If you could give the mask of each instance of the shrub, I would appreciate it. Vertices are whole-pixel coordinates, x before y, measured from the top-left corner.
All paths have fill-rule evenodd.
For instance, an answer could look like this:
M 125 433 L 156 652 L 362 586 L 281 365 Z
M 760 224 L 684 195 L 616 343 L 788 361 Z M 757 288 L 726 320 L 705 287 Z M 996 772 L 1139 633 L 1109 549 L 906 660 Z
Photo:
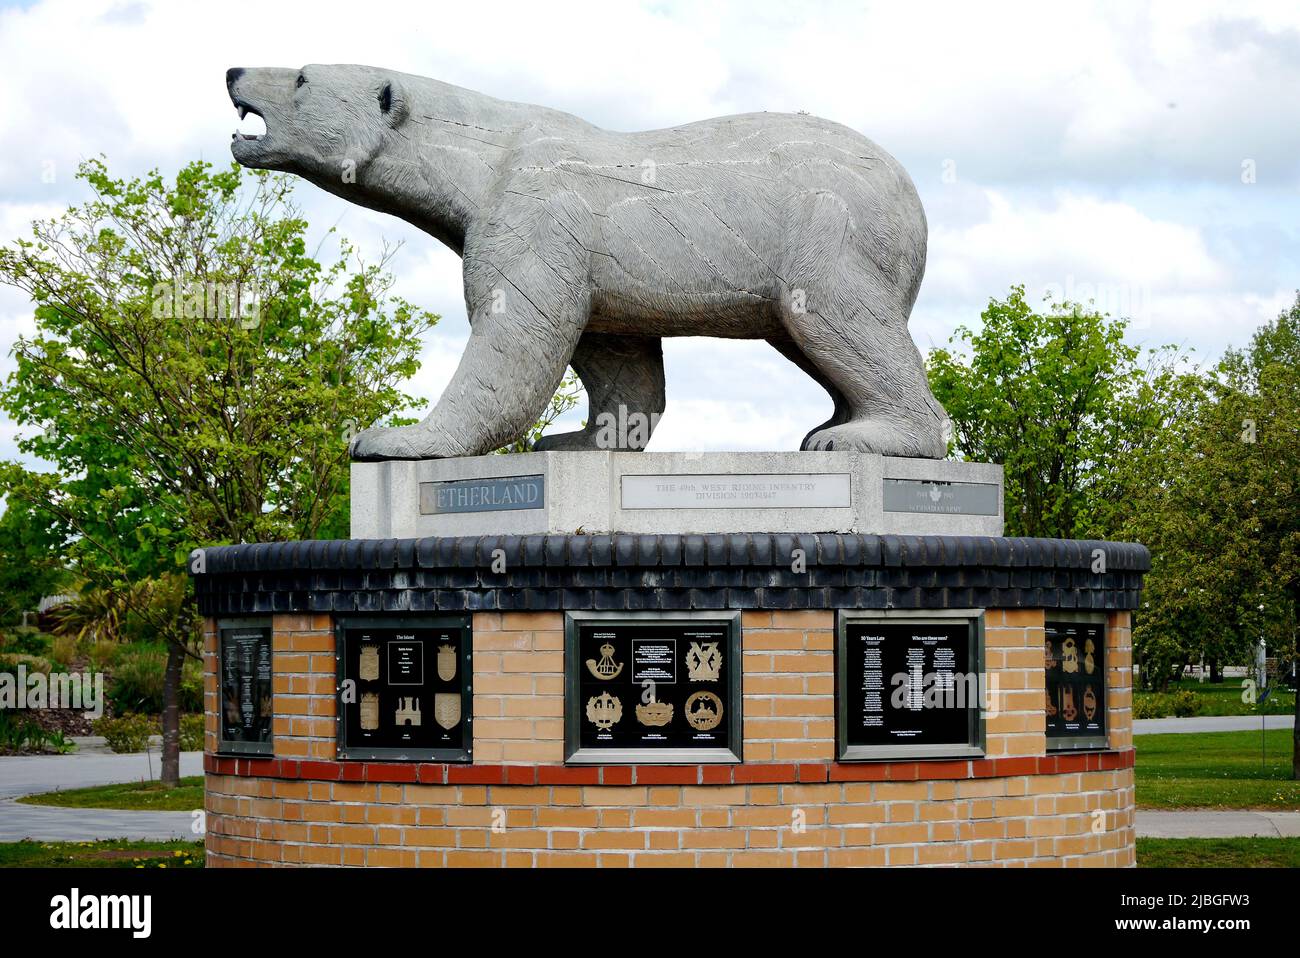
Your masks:
M 154 646 L 128 647 L 121 651 L 114 669 L 107 695 L 116 713 L 137 712 L 160 715 L 164 707 L 164 693 L 167 650 Z M 203 682 L 202 663 L 188 656 L 183 666 L 178 693 L 178 705 L 182 712 L 203 712 Z
M 9 672 L 16 675 L 19 666 L 25 666 L 27 673 L 39 672 L 47 675 L 51 672 L 52 665 L 49 659 L 31 654 L 12 652 L 0 652 L 0 672 Z
M 110 640 L 97 640 L 90 645 L 88 652 L 90 670 L 94 672 L 102 672 L 110 670 L 119 658 L 123 647 L 117 642 Z
M 1172 694 L 1170 708 L 1174 715 L 1178 717 L 1187 717 L 1199 714 L 1201 710 L 1201 700 L 1197 694 L 1189 690 L 1181 690 Z
M 165 677 L 166 653 L 161 649 L 146 646 L 126 649 L 122 651 L 113 670 L 107 696 L 116 714 L 135 712 L 158 714 L 163 710 L 163 694 Z
M 180 750 L 185 751 L 202 751 L 204 746 L 204 716 L 200 714 L 190 714 L 181 716 L 180 729 Z
M 66 669 L 71 666 L 77 655 L 77 640 L 71 636 L 56 636 L 51 643 L 50 658 L 56 663 Z
M 140 752 L 146 749 L 150 736 L 156 732 L 156 721 L 148 715 L 129 714 L 116 718 L 101 718 L 95 721 L 92 726 L 96 734 L 104 736 L 110 749 L 116 753 Z
M 1167 713 L 1163 710 L 1160 693 L 1135 693 L 1133 703 L 1133 719 L 1151 719 L 1164 717 Z
M 16 626 L 4 632 L 0 647 L 6 652 L 17 653 L 43 657 L 49 653 L 51 637 L 30 626 Z
M 75 744 L 64 737 L 61 731 L 47 731 L 32 719 L 20 713 L 15 713 L 8 710 L 0 710 L 0 751 L 46 751 L 67 752 L 75 748 Z

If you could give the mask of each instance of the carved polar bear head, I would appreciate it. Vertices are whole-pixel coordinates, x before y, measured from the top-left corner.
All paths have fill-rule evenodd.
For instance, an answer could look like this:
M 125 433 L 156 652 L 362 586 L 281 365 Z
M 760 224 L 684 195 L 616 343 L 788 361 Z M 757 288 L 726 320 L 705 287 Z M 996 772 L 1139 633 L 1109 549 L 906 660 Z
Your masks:
M 261 136 L 235 132 L 230 149 L 235 160 L 246 167 L 284 171 L 301 175 L 330 190 L 354 174 L 382 151 L 386 143 L 404 123 L 410 110 L 400 74 L 365 66 L 311 64 L 296 70 L 281 68 L 231 68 L 226 75 L 228 92 L 242 120 L 250 113 L 262 117 L 267 129 Z

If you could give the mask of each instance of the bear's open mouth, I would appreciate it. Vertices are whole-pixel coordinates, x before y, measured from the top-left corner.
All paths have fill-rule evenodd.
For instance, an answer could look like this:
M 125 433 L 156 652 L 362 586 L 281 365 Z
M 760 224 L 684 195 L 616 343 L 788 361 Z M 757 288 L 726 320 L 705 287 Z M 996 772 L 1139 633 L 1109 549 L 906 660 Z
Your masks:
M 262 125 L 265 131 L 266 123 L 263 113 L 257 108 L 248 102 L 238 98 L 234 98 L 234 102 L 240 121 L 244 121 L 249 114 L 253 115 L 262 121 Z M 260 133 L 247 132 L 236 130 L 232 135 L 232 140 L 245 140 L 250 141 L 262 139 L 266 132 Z

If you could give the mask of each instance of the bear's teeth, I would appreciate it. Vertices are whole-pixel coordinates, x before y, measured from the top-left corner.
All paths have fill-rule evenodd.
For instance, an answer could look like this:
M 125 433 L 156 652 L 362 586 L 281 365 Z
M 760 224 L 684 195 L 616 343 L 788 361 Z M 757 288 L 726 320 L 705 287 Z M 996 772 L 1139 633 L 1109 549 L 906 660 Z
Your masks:
M 247 108 L 241 105 L 237 108 L 238 110 L 238 114 L 241 121 L 246 117 L 247 113 Z

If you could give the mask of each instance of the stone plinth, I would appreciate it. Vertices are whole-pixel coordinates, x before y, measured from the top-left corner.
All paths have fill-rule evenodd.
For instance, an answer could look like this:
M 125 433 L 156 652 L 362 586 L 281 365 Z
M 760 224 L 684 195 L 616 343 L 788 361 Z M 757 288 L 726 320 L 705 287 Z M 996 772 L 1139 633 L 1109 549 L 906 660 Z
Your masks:
M 1001 535 L 1003 528 L 1002 467 L 991 464 L 897 458 L 847 452 L 699 453 L 547 452 L 441 460 L 354 463 L 352 467 L 352 537 L 358 539 L 426 536 L 630 533 L 850 532 L 876 534 Z

